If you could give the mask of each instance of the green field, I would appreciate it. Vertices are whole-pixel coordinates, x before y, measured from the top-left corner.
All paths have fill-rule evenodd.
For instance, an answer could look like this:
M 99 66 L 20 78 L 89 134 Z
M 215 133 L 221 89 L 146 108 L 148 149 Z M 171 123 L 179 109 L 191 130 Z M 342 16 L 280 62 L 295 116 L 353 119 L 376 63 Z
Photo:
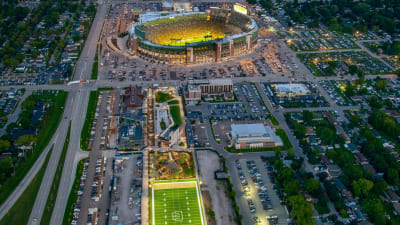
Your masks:
M 171 115 L 175 126 L 180 126 L 182 124 L 182 120 L 181 118 L 179 105 L 171 105 L 169 106 L 170 110 L 170 113 Z
M 81 149 L 86 151 L 90 151 L 89 144 L 90 135 L 93 124 L 93 122 L 98 101 L 99 93 L 99 91 L 91 91 L 90 93 L 88 106 L 86 114 L 86 116 L 83 127 L 82 126 L 80 145 Z
M 179 186 L 171 188 L 163 189 L 152 188 L 152 225 L 166 225 L 170 224 L 177 225 L 186 225 L 190 224 L 197 225 L 204 225 L 204 219 L 202 211 L 201 198 L 198 189 L 197 182 L 192 182 L 195 183 L 195 187 L 185 187 L 179 188 Z M 155 184 L 158 185 L 172 185 L 177 183 L 166 183 L 164 184 Z

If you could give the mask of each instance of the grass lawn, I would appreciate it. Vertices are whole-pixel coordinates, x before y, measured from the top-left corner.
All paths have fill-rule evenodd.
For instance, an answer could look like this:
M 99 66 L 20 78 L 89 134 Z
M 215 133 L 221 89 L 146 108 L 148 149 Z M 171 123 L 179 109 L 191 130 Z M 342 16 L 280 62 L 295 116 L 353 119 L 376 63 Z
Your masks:
M 170 109 L 170 113 L 173 119 L 174 125 L 176 126 L 180 126 L 182 123 L 182 121 L 180 113 L 180 107 L 177 105 L 173 105 L 169 106 Z
M 112 87 L 102 87 L 100 88 L 96 89 L 99 91 L 111 91 L 115 89 Z
M 269 114 L 268 117 L 271 121 L 273 125 L 278 126 L 279 124 L 279 123 L 275 117 L 271 114 Z
M 96 52 L 92 68 L 92 71 L 90 79 L 93 80 L 97 80 L 98 76 L 98 54 L 96 49 Z
M 289 140 L 284 130 L 282 129 L 276 129 L 275 133 L 281 138 L 284 146 L 283 145 L 283 150 L 288 150 L 292 148 L 292 145 Z
M 50 222 L 53 210 L 55 205 L 56 199 L 58 193 L 58 189 L 60 184 L 62 172 L 63 172 L 64 164 L 68 148 L 70 136 L 71 126 L 71 121 L 68 128 L 68 131 L 64 144 L 61 155 L 59 159 L 54 178 L 51 187 L 47 200 L 42 217 L 40 224 L 43 225 L 50 224 Z
M 152 225 L 163 225 L 167 224 L 182 225 L 187 224 L 200 225 L 204 225 L 204 218 L 202 210 L 201 199 L 197 183 L 196 181 L 189 182 L 178 182 L 154 184 L 151 191 L 152 193 L 151 201 L 152 211 Z
M 31 212 L 38 192 L 48 164 L 49 159 L 53 149 L 53 146 L 47 154 L 44 162 L 42 166 L 36 175 L 32 180 L 25 190 L 13 206 L 2 219 L 0 222 L 0 225 L 20 225 L 27 224 Z
M 89 141 L 91 129 L 92 129 L 93 123 L 94 118 L 97 105 L 97 103 L 99 95 L 99 91 L 91 91 L 90 93 L 87 111 L 85 121 L 82 129 L 81 134 L 80 146 L 82 150 L 90 151 L 91 149 L 88 148 Z
M 87 158 L 85 159 L 80 160 L 77 166 L 74 182 L 68 198 L 65 211 L 63 220 L 62 225 L 70 225 L 73 217 L 74 209 L 74 203 L 76 202 L 78 195 L 78 190 L 80 186 L 81 178 L 83 171 L 84 167 L 84 163 Z
M 168 104 L 169 105 L 175 105 L 179 104 L 179 101 L 177 100 L 171 100 L 173 101 L 169 101 Z
M 2 204 L 8 197 L 18 185 L 28 172 L 36 161 L 37 159 L 48 144 L 56 131 L 63 114 L 64 108 L 68 94 L 68 92 L 63 91 L 56 96 L 52 107 L 49 109 L 44 118 L 41 127 L 38 132 L 36 144 L 33 150 L 31 153 L 27 153 L 25 158 L 18 166 L 15 170 L 14 175 L 7 180 L 4 184 L 0 186 L 0 204 Z
M 156 102 L 158 103 L 162 103 L 167 101 L 173 98 L 171 94 L 159 91 L 156 94 Z

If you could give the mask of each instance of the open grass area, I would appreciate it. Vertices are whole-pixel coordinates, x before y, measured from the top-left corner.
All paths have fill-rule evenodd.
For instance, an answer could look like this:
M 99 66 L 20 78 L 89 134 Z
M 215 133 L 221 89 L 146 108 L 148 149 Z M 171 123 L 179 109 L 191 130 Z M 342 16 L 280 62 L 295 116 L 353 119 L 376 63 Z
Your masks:
M 81 149 L 86 151 L 90 151 L 89 147 L 89 143 L 90 135 L 93 124 L 93 122 L 97 105 L 97 103 L 99 95 L 99 91 L 91 91 L 90 93 L 87 111 L 85 121 L 81 132 L 81 136 L 80 145 Z
M 171 100 L 173 101 L 169 101 L 168 104 L 169 105 L 175 105 L 179 104 L 179 101 L 177 100 Z
M 20 225 L 27 224 L 30 215 L 38 192 L 44 176 L 53 148 L 53 146 L 47 154 L 44 162 L 42 166 L 36 175 L 32 180 L 25 190 L 13 206 L 2 219 L 0 222 L 0 225 Z
M 284 130 L 282 129 L 276 129 L 275 133 L 282 139 L 283 145 L 283 150 L 288 150 L 292 148 L 292 145 L 289 140 Z
M 171 115 L 173 119 L 174 125 L 175 126 L 180 126 L 182 123 L 182 121 L 180 113 L 180 109 L 179 105 L 171 105 L 170 107 L 169 105 Z
M 99 91 L 111 91 L 115 89 L 112 87 L 102 87 L 100 88 L 96 89 Z
M 152 209 L 151 213 L 152 217 L 152 225 L 161 225 L 168 224 L 181 225 L 185 224 L 202 225 L 205 223 L 202 207 L 200 193 L 197 181 L 182 181 L 184 182 L 177 181 L 179 182 L 157 183 L 154 184 L 151 191 L 151 203 Z
M 271 121 L 274 126 L 278 126 L 279 124 L 279 123 L 275 117 L 271 114 L 268 114 L 268 117 Z
M 92 72 L 90 78 L 92 80 L 97 80 L 98 76 L 98 53 L 96 49 L 96 52 L 92 68 Z
M 27 152 L 25 157 L 18 165 L 15 169 L 14 173 L 4 184 L 0 185 L 0 204 L 2 204 L 14 190 L 25 176 L 34 164 L 38 158 L 50 141 L 57 129 L 60 122 L 62 118 L 63 113 L 68 94 L 68 92 L 63 91 L 59 92 L 57 96 L 53 96 L 54 100 L 53 104 L 48 110 L 45 115 L 39 129 L 38 134 L 36 137 L 36 143 L 32 151 Z
M 74 182 L 71 190 L 69 195 L 64 214 L 62 225 L 70 225 L 73 217 L 74 209 L 74 204 L 76 201 L 78 197 L 78 191 L 80 186 L 81 178 L 84 169 L 84 165 L 85 161 L 87 158 L 80 160 L 77 166 Z
M 45 225 L 50 224 L 50 222 L 53 210 L 55 206 L 57 196 L 63 170 L 64 166 L 65 159 L 67 154 L 70 137 L 71 125 L 71 121 L 69 124 L 68 131 L 60 157 L 58 163 L 49 194 L 47 200 L 42 217 L 41 222 L 40 220 L 40 225 Z
M 172 99 L 174 97 L 171 94 L 159 91 L 158 91 L 155 96 L 156 96 L 156 102 L 158 103 L 162 103 Z

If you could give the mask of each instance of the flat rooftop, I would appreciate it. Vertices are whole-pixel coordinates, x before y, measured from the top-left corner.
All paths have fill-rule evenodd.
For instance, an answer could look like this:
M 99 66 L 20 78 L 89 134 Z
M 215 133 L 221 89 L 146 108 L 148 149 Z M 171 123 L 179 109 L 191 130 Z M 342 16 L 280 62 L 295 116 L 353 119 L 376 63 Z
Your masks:
M 258 123 L 254 124 L 231 124 L 232 134 L 232 136 L 268 136 L 268 133 L 266 127 L 261 123 Z
M 274 87 L 275 87 L 276 91 L 282 93 L 293 93 L 302 94 L 306 94 L 310 93 L 310 91 L 306 85 L 301 83 L 294 83 L 290 84 L 276 84 L 270 85 Z
M 201 79 L 199 80 L 189 80 L 188 84 L 199 85 L 203 84 L 214 85 L 233 85 L 233 83 L 232 79 Z

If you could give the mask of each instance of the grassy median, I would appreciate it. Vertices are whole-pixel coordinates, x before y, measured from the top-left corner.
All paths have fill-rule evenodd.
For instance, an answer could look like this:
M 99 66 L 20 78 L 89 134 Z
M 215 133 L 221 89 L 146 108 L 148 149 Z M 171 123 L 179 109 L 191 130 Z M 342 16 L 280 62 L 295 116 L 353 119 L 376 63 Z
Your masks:
M 74 182 L 71 190 L 69 195 L 64 214 L 62 225 L 70 225 L 73 217 L 74 209 L 74 205 L 76 202 L 78 195 L 78 191 L 80 186 L 81 178 L 83 172 L 84 166 L 85 161 L 87 158 L 80 160 L 77 166 Z
M 91 91 L 90 94 L 89 99 L 86 116 L 84 124 L 82 129 L 81 134 L 80 146 L 82 150 L 89 151 L 91 150 L 88 145 L 89 145 L 89 140 L 91 135 L 90 135 L 93 124 L 93 122 L 97 105 L 99 95 L 99 91 Z
M 69 124 L 68 131 L 60 157 L 58 163 L 49 194 L 47 200 L 43 213 L 42 218 L 40 224 L 43 225 L 50 224 L 50 222 L 53 210 L 55 206 L 59 186 L 61 179 L 64 166 L 65 160 L 67 154 L 70 137 L 71 125 L 71 121 Z
M 36 175 L 32 180 L 25 190 L 12 207 L 2 219 L 0 222 L 0 225 L 18 225 L 27 224 L 36 198 L 37 194 L 39 190 L 49 161 L 53 148 L 53 146 L 47 154 L 44 162 L 42 166 Z
M 92 69 L 91 75 L 90 79 L 93 80 L 97 80 L 98 76 L 98 53 L 96 49 L 96 53 L 95 55 L 93 64 Z

